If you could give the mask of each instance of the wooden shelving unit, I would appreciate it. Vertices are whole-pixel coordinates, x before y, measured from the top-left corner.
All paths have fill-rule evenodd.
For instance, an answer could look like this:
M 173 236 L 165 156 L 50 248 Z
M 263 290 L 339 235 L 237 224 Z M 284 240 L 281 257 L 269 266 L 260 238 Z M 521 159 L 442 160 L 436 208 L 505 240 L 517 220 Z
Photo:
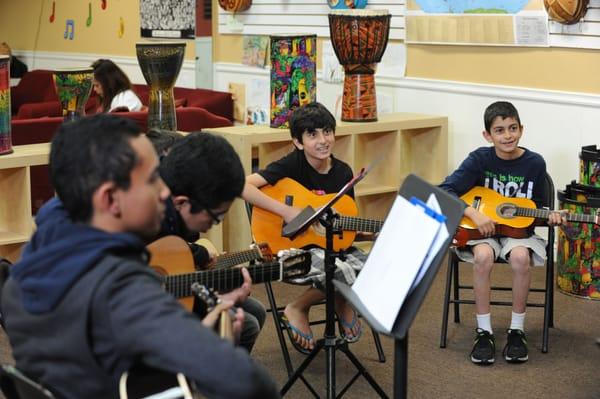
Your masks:
M 355 195 L 361 217 L 383 219 L 386 215 L 404 178 L 412 172 L 432 183 L 439 183 L 447 175 L 448 155 L 447 126 L 447 117 L 406 113 L 394 113 L 380 116 L 378 122 L 360 123 L 338 122 L 334 152 L 335 156 L 349 164 L 355 172 L 379 160 L 379 162 L 356 188 Z M 258 154 L 259 168 L 263 168 L 271 162 L 294 150 L 288 129 L 275 129 L 264 126 L 235 126 L 205 130 L 224 137 L 231 143 L 239 155 L 248 175 L 252 172 L 252 154 Z M 222 225 L 213 227 L 207 236 L 219 250 L 233 251 L 247 248 L 251 241 L 251 235 L 243 200 L 236 200 Z
M 50 145 L 46 143 L 17 146 L 12 147 L 15 151 L 11 154 L 0 156 L 0 256 L 6 257 L 13 261 L 18 259 L 23 244 L 28 241 L 33 231 L 30 189 L 30 166 L 48 164 Z

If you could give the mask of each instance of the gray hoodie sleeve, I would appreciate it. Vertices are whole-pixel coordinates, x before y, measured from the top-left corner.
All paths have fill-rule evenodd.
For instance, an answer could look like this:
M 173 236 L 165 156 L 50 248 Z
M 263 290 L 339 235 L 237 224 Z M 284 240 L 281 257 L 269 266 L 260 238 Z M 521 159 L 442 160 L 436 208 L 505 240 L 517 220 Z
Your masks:
M 213 331 L 203 326 L 196 316 L 188 312 L 170 295 L 162 290 L 160 282 L 149 268 L 137 262 L 123 262 L 100 286 L 95 296 L 92 321 L 92 330 L 95 352 L 104 368 L 121 372 L 130 367 L 134 359 L 150 366 L 173 372 L 181 372 L 195 382 L 201 393 L 212 398 L 278 398 L 279 394 L 276 385 L 264 368 L 253 361 L 245 350 L 235 347 L 228 342 L 219 338 Z

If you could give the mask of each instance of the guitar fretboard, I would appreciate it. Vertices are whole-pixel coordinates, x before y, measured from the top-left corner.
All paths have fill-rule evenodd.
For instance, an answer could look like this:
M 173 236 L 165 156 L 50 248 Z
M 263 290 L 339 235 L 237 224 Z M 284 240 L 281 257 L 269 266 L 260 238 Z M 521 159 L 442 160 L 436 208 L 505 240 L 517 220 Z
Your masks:
M 261 258 L 258 249 L 248 249 L 250 250 L 238 251 L 236 252 L 223 254 L 218 256 L 215 263 L 215 268 L 229 268 L 237 265 L 255 260 L 260 260 Z
M 177 298 L 182 298 L 192 296 L 191 285 L 196 282 L 211 288 L 217 291 L 226 291 L 240 286 L 243 282 L 243 277 L 241 273 L 241 269 L 235 268 L 231 269 L 222 269 L 201 271 L 190 273 L 165 276 L 164 281 L 166 290 Z M 261 283 L 267 281 L 279 280 L 281 276 L 281 266 L 279 262 L 275 261 L 247 267 L 253 283 Z
M 516 207 L 516 216 L 531 217 L 533 218 L 548 219 L 551 212 L 556 212 L 552 210 L 543 209 L 529 208 Z M 598 219 L 598 216 L 594 215 L 565 213 L 565 218 L 569 221 L 588 223 L 597 223 Z
M 363 232 L 371 232 L 375 233 L 380 231 L 383 224 L 383 222 L 378 220 L 365 219 L 361 218 L 341 216 L 336 226 L 337 227 L 343 230 Z

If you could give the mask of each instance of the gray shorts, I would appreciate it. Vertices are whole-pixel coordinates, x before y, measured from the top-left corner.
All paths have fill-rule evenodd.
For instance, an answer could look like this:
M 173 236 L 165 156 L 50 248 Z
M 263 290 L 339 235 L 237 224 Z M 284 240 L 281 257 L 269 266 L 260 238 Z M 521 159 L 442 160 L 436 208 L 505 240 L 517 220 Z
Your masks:
M 530 249 L 532 254 L 531 258 L 534 266 L 544 266 L 546 258 L 546 240 L 535 234 L 530 237 L 521 239 L 507 237 L 495 238 L 489 238 L 474 240 L 468 240 L 467 247 L 461 248 L 456 250 L 457 256 L 463 261 L 472 263 L 474 259 L 471 247 L 481 243 L 487 243 L 494 251 L 495 260 L 500 259 L 508 262 L 508 255 L 513 248 L 520 246 L 525 247 Z

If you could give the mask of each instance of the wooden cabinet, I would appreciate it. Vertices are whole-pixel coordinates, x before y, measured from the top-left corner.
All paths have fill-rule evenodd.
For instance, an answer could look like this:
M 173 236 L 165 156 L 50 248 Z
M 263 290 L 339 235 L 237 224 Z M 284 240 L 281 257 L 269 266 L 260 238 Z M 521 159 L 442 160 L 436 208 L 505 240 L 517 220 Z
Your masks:
M 50 145 L 46 143 L 17 146 L 13 146 L 14 153 L 0 156 L 0 255 L 14 261 L 19 257 L 21 248 L 29 239 L 33 231 L 33 224 L 31 207 L 30 184 L 30 166 L 48 164 Z
M 366 178 L 357 185 L 355 195 L 361 217 L 383 219 L 386 215 L 404 178 L 412 172 L 432 183 L 439 183 L 446 175 L 448 162 L 447 117 L 404 113 L 381 115 L 377 122 L 359 123 L 339 122 L 336 131 L 336 143 L 333 151 L 336 157 L 348 163 L 356 174 L 361 168 L 376 164 Z M 234 126 L 204 130 L 225 137 L 233 146 L 239 155 L 247 174 L 252 173 L 253 154 L 258 157 L 258 167 L 262 168 L 293 150 L 290 134 L 288 129 L 275 129 L 264 126 Z M 244 205 L 242 200 L 235 200 L 223 224 L 213 227 L 207 236 L 220 250 L 233 251 L 246 248 L 251 243 L 251 233 Z

